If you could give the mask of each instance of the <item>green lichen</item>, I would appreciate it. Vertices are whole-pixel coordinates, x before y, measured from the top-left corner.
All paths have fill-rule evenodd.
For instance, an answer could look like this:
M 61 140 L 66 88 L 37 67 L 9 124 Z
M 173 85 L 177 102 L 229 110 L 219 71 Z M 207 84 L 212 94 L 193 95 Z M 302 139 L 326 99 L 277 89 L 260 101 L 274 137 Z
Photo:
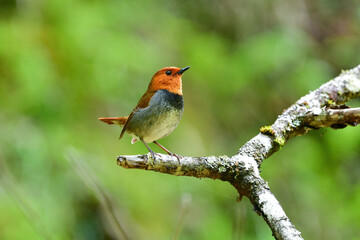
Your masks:
M 336 104 L 335 103 L 333 99 L 328 99 L 327 102 L 327 106 L 331 106 Z
M 291 122 L 290 126 L 295 129 L 296 129 L 301 126 L 302 122 L 300 119 L 295 119 L 295 120 Z M 284 136 L 286 133 L 285 129 L 283 132 Z
M 308 102 L 304 102 L 303 104 L 306 108 L 310 108 L 309 103 Z
M 155 159 L 153 159 L 151 153 L 150 152 L 146 155 L 148 156 L 147 165 L 155 166 L 154 165 L 154 163 Z
M 221 156 L 220 155 L 219 160 L 220 160 L 218 164 L 218 169 L 219 173 L 227 172 L 228 170 L 229 167 L 230 169 L 231 162 L 229 157 L 225 155 Z
M 280 149 L 284 146 L 286 141 L 284 137 L 277 137 L 274 141 L 279 147 Z
M 219 173 L 221 173 L 226 172 L 226 168 L 224 166 L 220 166 L 218 169 Z
M 342 74 L 347 74 L 351 71 L 347 70 L 343 70 L 342 68 L 341 73 Z
M 273 136 L 275 135 L 275 131 L 270 127 L 272 126 L 264 126 L 260 128 L 260 132 L 264 134 L 269 136 Z

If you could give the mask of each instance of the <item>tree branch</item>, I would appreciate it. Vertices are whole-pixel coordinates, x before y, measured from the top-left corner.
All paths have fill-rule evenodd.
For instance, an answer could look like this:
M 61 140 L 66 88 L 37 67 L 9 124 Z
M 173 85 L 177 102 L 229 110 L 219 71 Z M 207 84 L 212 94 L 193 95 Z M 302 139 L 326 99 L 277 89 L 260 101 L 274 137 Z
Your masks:
M 280 115 L 273 125 L 262 127 L 259 134 L 242 146 L 236 155 L 229 157 L 225 156 L 215 157 L 182 157 L 180 167 L 176 158 L 162 154 L 158 154 L 155 160 L 151 158 L 151 154 L 145 155 L 121 156 L 117 158 L 118 165 L 127 168 L 132 168 L 155 171 L 180 176 L 191 176 L 201 178 L 219 179 L 231 183 L 238 191 L 240 198 L 244 195 L 250 199 L 256 212 L 263 217 L 271 229 L 276 239 L 302 239 L 300 233 L 291 223 L 277 200 L 271 192 L 266 182 L 260 177 L 259 170 L 262 162 L 284 146 L 288 139 L 307 133 L 311 129 L 323 127 L 336 127 L 350 125 L 354 126 L 359 123 L 360 109 L 356 108 L 341 109 L 341 105 L 353 98 L 360 96 L 360 66 L 348 71 L 344 71 L 341 75 L 326 83 L 316 90 L 301 98 Z
M 360 120 L 360 108 L 348 108 L 344 109 L 327 109 L 324 111 L 319 115 L 311 115 L 307 117 L 304 121 L 305 125 L 309 126 L 310 127 L 317 128 L 326 127 L 341 128 L 345 127 L 349 125 L 351 126 L 355 126 L 359 124 Z

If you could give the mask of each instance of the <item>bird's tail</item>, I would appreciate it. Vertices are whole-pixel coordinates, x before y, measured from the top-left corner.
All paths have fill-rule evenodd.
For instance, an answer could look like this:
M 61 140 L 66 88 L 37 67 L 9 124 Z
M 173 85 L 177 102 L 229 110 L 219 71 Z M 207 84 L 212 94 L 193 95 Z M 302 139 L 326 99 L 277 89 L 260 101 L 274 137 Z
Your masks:
M 109 117 L 107 118 L 99 118 L 99 120 L 109 124 L 115 124 L 121 126 L 125 125 L 126 122 L 128 117 Z

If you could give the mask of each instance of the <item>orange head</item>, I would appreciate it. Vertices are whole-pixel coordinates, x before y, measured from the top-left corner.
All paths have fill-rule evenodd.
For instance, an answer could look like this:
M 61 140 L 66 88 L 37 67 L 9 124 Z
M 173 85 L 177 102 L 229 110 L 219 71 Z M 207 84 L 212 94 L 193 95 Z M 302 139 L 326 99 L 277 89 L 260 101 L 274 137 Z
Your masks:
M 166 67 L 161 69 L 157 72 L 153 76 L 148 88 L 148 91 L 155 91 L 163 89 L 168 90 L 169 92 L 177 94 L 182 95 L 182 78 L 181 80 L 182 75 L 186 70 L 190 68 L 189 66 L 187 67 L 182 68 L 172 67 Z

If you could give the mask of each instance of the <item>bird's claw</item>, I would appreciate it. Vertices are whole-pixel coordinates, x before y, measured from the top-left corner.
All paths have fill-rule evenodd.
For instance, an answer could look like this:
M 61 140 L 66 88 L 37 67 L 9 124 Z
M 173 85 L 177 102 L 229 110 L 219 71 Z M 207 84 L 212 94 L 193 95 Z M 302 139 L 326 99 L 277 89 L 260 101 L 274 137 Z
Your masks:
M 181 164 L 180 162 L 180 158 L 181 160 L 182 156 L 172 153 L 169 153 L 169 155 L 173 157 L 173 156 L 177 158 L 179 165 Z
M 156 159 L 155 154 L 154 152 L 150 152 L 151 154 L 152 159 L 155 160 Z
M 182 157 L 182 156 L 169 152 L 169 155 L 173 157 L 176 157 L 180 166 L 180 163 L 181 165 L 180 160 Z M 151 155 L 152 160 L 155 161 L 156 159 L 156 154 L 160 156 L 160 155 L 152 151 L 149 151 L 149 152 Z M 149 161 L 149 158 L 148 159 Z
M 154 160 L 156 160 L 156 155 L 161 156 L 159 153 L 152 152 L 148 152 L 151 154 L 151 158 Z

